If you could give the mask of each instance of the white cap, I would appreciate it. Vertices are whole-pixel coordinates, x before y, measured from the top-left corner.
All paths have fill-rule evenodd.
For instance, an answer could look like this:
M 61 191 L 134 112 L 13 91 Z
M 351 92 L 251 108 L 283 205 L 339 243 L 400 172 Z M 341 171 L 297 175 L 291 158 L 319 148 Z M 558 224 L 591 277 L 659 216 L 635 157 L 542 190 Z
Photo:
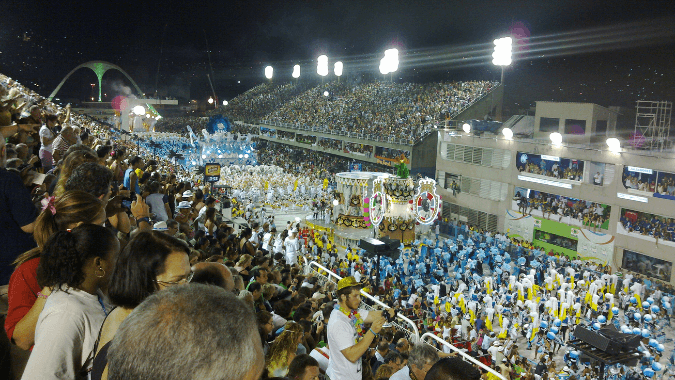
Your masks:
M 191 208 L 191 203 L 188 201 L 181 201 L 177 207 L 177 208 L 182 209 L 187 209 Z
M 183 192 L 182 197 L 185 198 L 192 197 L 194 195 L 192 191 L 191 190 L 187 190 Z
M 168 229 L 167 225 L 165 221 L 161 221 L 156 223 L 155 223 L 153 227 L 153 230 L 160 231 L 167 231 Z

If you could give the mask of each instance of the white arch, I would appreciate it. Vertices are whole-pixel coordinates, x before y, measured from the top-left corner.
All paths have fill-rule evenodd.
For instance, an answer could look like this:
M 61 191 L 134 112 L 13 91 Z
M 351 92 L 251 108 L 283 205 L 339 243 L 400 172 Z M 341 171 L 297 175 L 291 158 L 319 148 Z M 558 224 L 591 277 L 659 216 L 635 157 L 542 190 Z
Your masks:
M 65 82 L 73 73 L 82 68 L 88 68 L 95 72 L 97 76 L 99 84 L 99 103 L 101 100 L 101 83 L 104 73 L 112 69 L 119 71 L 129 80 L 138 92 L 139 97 L 143 97 L 143 92 L 133 79 L 120 67 L 111 63 L 103 61 L 89 61 L 78 66 L 66 75 L 53 92 L 49 96 L 48 98 L 51 102 Z

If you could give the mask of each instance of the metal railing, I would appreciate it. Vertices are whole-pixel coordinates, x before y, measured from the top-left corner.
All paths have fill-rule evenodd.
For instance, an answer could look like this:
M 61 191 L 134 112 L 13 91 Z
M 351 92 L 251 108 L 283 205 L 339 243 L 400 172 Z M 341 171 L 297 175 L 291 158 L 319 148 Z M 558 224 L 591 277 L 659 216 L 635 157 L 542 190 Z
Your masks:
M 420 338 L 421 342 L 428 344 L 432 347 L 437 348 L 431 344 L 426 341 L 427 338 L 431 338 L 448 348 L 459 355 L 465 360 L 470 362 L 491 373 L 501 379 L 506 380 L 507 379 L 498 372 L 486 365 L 477 360 L 460 349 L 431 333 L 424 333 Z
M 390 325 L 405 334 L 410 343 L 416 343 L 420 341 L 419 331 L 415 323 L 401 313 L 397 313 L 397 318 L 407 324 L 405 325 L 395 322 L 389 322 Z M 320 285 L 330 282 L 335 284 L 343 278 L 334 273 L 327 268 L 319 264 L 315 261 L 311 261 L 305 268 L 305 273 L 307 274 L 312 271 L 314 271 L 319 279 Z M 390 307 L 378 300 L 369 294 L 361 290 L 361 295 L 386 310 Z M 374 310 L 376 309 L 362 301 L 361 308 L 368 310 Z M 321 271 L 327 272 L 325 274 L 321 273 Z M 313 266 L 318 269 L 312 269 Z

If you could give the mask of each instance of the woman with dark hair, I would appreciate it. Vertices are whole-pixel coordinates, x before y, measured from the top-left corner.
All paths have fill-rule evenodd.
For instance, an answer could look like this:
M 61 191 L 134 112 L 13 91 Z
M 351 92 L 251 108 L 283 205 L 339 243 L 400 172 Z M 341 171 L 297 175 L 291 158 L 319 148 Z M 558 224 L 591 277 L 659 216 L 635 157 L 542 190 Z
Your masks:
M 258 329 L 263 347 L 264 354 L 267 355 L 269 349 L 270 335 L 274 329 L 273 318 L 271 313 L 263 310 L 256 313 L 256 317 L 258 325 Z
M 53 289 L 39 316 L 35 332 L 35 344 L 22 378 L 31 379 L 53 378 L 80 379 L 87 378 L 92 365 L 92 353 L 99 330 L 110 308 L 103 299 L 119 248 L 119 242 L 113 233 L 105 227 L 91 224 L 83 224 L 69 231 L 57 231 L 45 244 L 37 271 L 38 281 L 42 285 Z
M 208 208 L 205 212 L 204 228 L 207 233 L 208 236 L 213 236 L 214 232 L 215 231 L 217 226 L 216 217 L 216 209 L 214 208 Z
M 102 201 L 93 195 L 82 191 L 69 191 L 57 200 L 49 198 L 44 201 L 44 209 L 35 221 L 34 237 L 37 247 L 20 255 L 13 264 L 17 266 L 10 279 L 8 297 L 9 306 L 4 328 L 9 339 L 22 349 L 27 350 L 34 344 L 35 327 L 39 316 L 51 291 L 50 287 L 41 287 L 37 280 L 37 269 L 40 262 L 41 253 L 48 239 L 57 232 L 72 229 L 83 223 L 102 225 L 105 221 L 105 207 Z
M 256 255 L 255 249 L 249 240 L 252 236 L 252 229 L 248 227 L 241 232 L 240 236 L 239 245 L 238 244 L 240 254 L 248 254 L 252 256 Z
M 190 280 L 192 275 L 188 257 L 190 251 L 186 243 L 178 239 L 157 231 L 142 232 L 135 236 L 120 253 L 112 273 L 108 291 L 109 299 L 116 307 L 106 319 L 101 328 L 92 370 L 92 379 L 107 379 L 107 350 L 117 330 L 126 317 L 146 298 L 155 292 L 169 286 L 187 284 Z
M 197 189 L 194 193 L 194 202 L 193 200 L 192 207 L 196 210 L 194 211 L 198 212 L 205 206 L 204 199 L 204 194 L 202 190 L 201 189 Z

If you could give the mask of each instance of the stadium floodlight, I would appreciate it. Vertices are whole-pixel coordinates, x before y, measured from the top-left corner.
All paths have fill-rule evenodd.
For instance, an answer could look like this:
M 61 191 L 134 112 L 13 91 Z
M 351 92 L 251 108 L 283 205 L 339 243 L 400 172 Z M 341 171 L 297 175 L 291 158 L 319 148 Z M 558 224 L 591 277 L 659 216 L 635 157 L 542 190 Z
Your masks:
M 229 104 L 227 100 L 223 100 L 223 106 L 227 106 Z
M 271 66 L 267 66 L 265 69 L 265 76 L 266 78 L 271 80 L 273 77 L 273 67 Z
M 138 106 L 133 107 L 132 112 L 139 116 L 145 115 L 146 111 L 144 107 L 140 105 L 136 105 Z
M 214 102 L 214 100 L 211 96 L 208 100 L 209 105 L 210 104 L 213 104 Z
M 334 65 L 334 71 L 335 75 L 339 77 L 342 76 L 343 72 L 343 64 L 341 61 L 337 61 Z
M 324 77 L 329 74 L 328 65 L 328 57 L 325 55 L 320 55 L 317 59 L 317 72 L 320 76 Z
M 329 92 L 328 91 L 324 91 L 323 95 L 326 97 L 330 96 L 329 95 Z
M 392 73 L 398 70 L 399 61 L 398 58 L 398 49 L 389 49 L 385 51 L 384 56 L 381 60 L 379 68 L 380 72 L 384 75 Z
M 549 137 L 553 145 L 561 145 L 562 143 L 562 135 L 558 132 L 552 132 Z
M 294 65 L 292 75 L 292 77 L 297 79 L 298 78 L 300 77 L 300 65 Z
M 471 125 L 467 123 L 464 123 L 463 126 L 463 131 L 466 133 L 470 133 L 471 129 Z
M 493 59 L 492 61 L 494 65 L 501 66 L 509 66 L 512 62 L 512 37 L 502 37 L 504 38 L 494 39 L 494 51 L 492 55 Z
M 610 151 L 614 153 L 619 153 L 621 150 L 621 144 L 619 139 L 615 138 L 609 138 L 605 141 Z
M 503 128 L 502 133 L 505 138 L 509 140 L 511 140 L 513 137 L 513 131 L 509 128 Z

